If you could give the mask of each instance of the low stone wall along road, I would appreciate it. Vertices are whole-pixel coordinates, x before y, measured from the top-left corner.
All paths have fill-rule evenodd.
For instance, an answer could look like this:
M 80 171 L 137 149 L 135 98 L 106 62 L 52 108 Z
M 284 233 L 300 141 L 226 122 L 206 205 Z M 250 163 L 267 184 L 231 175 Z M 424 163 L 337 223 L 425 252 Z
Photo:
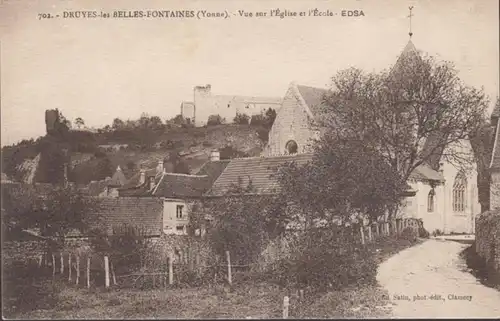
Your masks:
M 460 256 L 460 252 L 471 245 L 452 241 L 436 240 L 431 239 L 417 246 L 402 251 L 381 264 L 378 270 L 377 280 L 389 293 L 393 316 L 397 318 L 437 318 L 441 317 L 456 318 L 500 318 L 500 291 L 482 285 L 473 275 L 468 272 L 464 261 Z

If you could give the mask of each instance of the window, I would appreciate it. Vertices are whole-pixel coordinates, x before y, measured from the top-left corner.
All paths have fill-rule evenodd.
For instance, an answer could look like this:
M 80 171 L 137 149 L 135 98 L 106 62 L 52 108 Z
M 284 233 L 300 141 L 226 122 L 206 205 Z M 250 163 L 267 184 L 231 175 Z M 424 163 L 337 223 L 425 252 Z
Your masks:
M 293 140 L 291 140 L 287 142 L 285 148 L 287 153 L 290 154 L 294 154 L 298 152 L 298 146 L 296 142 Z
M 455 178 L 453 188 L 453 211 L 456 212 L 463 212 L 465 211 L 466 203 L 466 197 L 465 199 L 466 192 L 467 180 L 464 171 L 460 171 Z
M 183 232 L 184 230 L 184 226 L 180 225 L 182 226 L 176 226 L 176 230 L 179 232 Z
M 430 212 L 434 212 L 434 203 L 435 193 L 434 188 L 432 188 L 429 193 L 428 196 L 428 204 L 427 211 Z
M 183 218 L 183 211 L 184 205 L 177 205 L 176 208 L 176 218 L 181 219 L 179 218 Z

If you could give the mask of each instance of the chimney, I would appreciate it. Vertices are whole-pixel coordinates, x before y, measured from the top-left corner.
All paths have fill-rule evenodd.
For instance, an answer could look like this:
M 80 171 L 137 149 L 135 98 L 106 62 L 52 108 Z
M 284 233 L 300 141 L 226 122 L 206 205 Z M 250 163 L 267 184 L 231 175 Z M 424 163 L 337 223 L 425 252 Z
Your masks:
M 164 165 L 163 160 L 159 160 L 158 162 L 157 169 L 157 173 L 161 173 L 164 172 Z
M 149 189 L 152 190 L 155 186 L 155 177 L 151 176 L 150 178 L 149 176 Z
M 210 161 L 219 161 L 220 159 L 220 152 L 217 150 L 212 150 L 210 154 Z
M 139 184 L 141 185 L 145 183 L 146 177 L 146 171 L 143 169 L 141 169 L 140 172 L 140 177 Z

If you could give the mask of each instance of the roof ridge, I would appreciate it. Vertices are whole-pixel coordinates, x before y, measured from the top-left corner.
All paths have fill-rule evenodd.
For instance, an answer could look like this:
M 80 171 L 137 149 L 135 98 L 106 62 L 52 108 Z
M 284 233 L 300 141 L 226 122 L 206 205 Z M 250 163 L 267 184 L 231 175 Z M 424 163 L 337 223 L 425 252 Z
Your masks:
M 179 176 L 192 177 L 201 178 L 208 177 L 208 175 L 203 175 L 191 174 L 175 173 L 163 173 L 165 174 L 161 176 L 163 177 L 164 175 Z

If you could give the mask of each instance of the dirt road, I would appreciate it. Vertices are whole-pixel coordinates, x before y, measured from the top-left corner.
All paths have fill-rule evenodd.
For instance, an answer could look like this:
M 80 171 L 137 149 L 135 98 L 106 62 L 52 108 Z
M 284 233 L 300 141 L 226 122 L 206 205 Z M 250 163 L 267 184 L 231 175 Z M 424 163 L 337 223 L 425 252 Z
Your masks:
M 417 246 L 402 251 L 381 264 L 378 270 L 377 280 L 389 293 L 394 317 L 432 318 L 441 317 L 466 318 L 491 317 L 500 317 L 500 292 L 480 284 L 473 275 L 467 272 L 465 264 L 458 254 L 469 245 L 459 243 L 451 241 L 440 241 L 431 239 Z

